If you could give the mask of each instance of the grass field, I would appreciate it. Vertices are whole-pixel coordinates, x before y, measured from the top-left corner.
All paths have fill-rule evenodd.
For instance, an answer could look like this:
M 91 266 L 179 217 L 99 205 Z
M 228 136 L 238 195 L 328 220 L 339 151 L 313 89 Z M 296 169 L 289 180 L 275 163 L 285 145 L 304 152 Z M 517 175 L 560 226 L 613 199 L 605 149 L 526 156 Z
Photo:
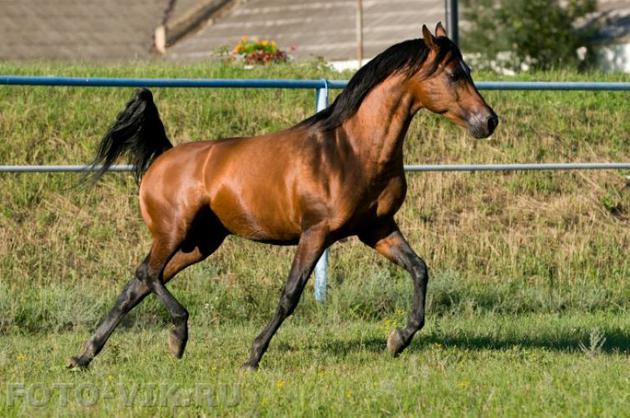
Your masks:
M 11 377 L 7 384 L 7 396 L 0 408 L 2 416 L 42 413 L 64 415 L 87 414 L 117 416 L 261 415 L 266 416 L 346 416 L 350 415 L 463 416 L 628 416 L 630 369 L 628 330 L 630 325 L 628 316 L 600 312 L 595 314 L 451 315 L 434 318 L 408 351 L 395 360 L 384 353 L 385 337 L 391 326 L 387 321 L 364 322 L 348 321 L 318 323 L 294 319 L 278 333 L 260 371 L 256 374 L 239 372 L 239 368 L 258 326 L 246 323 L 232 326 L 192 327 L 189 347 L 184 361 L 173 360 L 166 352 L 166 332 L 151 328 L 120 332 L 87 372 L 71 373 L 62 367 L 68 352 L 74 350 L 88 336 L 86 332 L 44 334 L 38 337 L 13 335 L 2 338 L 8 342 L 1 365 L 5 376 Z
M 388 331 L 404 322 L 410 303 L 411 284 L 408 276 L 352 239 L 332 247 L 329 295 L 324 307 L 315 303 L 309 287 L 295 315 L 282 327 L 256 375 L 238 372 L 254 336 L 271 316 L 294 250 L 229 239 L 209 260 L 186 271 L 169 285 L 191 314 L 191 341 L 183 361 L 172 360 L 165 348 L 168 319 L 161 305 L 151 297 L 131 314 L 87 372 L 74 374 L 64 369 L 68 357 L 75 354 L 146 253 L 150 242 L 138 211 L 135 184 L 128 174 L 109 174 L 93 190 L 78 186 L 76 174 L 0 175 L 0 415 L 238 415 L 356 415 L 364 411 L 377 415 L 478 416 L 630 416 L 630 258 L 630 187 L 625 172 L 451 173 L 409 174 L 409 195 L 397 219 L 412 245 L 431 267 L 427 325 L 406 353 L 394 360 L 384 352 Z M 502 121 L 492 140 L 475 142 L 465 132 L 434 115 L 421 112 L 412 124 L 405 147 L 407 163 L 594 161 L 628 161 L 630 154 L 630 99 L 627 93 L 547 92 L 485 92 Z M 5 164 L 77 164 L 89 161 L 99 139 L 131 94 L 131 89 L 20 87 L 0 87 L 0 163 Z M 156 89 L 155 98 L 170 136 L 175 143 L 228 136 L 262 134 L 288 126 L 313 113 L 313 91 Z M 266 78 L 346 78 L 319 64 L 274 66 L 253 71 L 227 65 L 94 67 L 49 65 L 18 66 L 0 63 L 0 73 L 99 76 Z M 628 76 L 555 72 L 529 75 L 527 79 L 630 81 Z M 480 73 L 475 79 L 497 79 Z M 150 395 L 164 396 L 155 404 Z

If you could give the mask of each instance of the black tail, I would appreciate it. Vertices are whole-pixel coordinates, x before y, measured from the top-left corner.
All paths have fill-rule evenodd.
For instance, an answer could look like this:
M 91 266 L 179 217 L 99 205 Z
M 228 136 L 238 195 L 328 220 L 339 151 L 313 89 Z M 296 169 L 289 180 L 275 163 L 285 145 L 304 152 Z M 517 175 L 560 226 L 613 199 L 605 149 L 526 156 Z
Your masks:
M 99 169 L 88 176 L 93 182 L 97 181 L 120 156 L 126 155 L 130 164 L 132 164 L 135 178 L 138 183 L 143 174 L 157 157 L 173 146 L 166 135 L 165 130 L 150 90 L 143 88 L 137 90 L 134 97 L 128 102 L 124 110 L 118 114 L 116 121 L 105 135 L 101 141 L 95 158 L 90 167 L 93 168 L 100 165 Z

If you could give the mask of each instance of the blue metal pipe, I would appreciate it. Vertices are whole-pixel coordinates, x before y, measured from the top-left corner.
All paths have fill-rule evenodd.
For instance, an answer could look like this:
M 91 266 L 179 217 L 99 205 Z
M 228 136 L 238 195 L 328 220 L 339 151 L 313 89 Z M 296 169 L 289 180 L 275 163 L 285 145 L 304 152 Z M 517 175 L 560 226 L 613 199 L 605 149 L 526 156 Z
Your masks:
M 463 164 L 418 165 L 404 165 L 405 172 L 463 172 L 486 171 L 520 171 L 561 170 L 630 170 L 630 162 L 606 163 L 522 163 Z M 100 165 L 93 168 L 83 165 L 0 165 L 0 172 L 10 173 L 73 172 L 95 171 L 100 169 Z M 132 165 L 113 165 L 107 171 L 123 172 L 132 171 Z
M 44 76 L 22 76 L 0 75 L 0 85 L 56 86 L 105 87 L 155 87 L 178 88 L 274 88 L 295 89 L 344 88 L 347 83 L 343 81 L 305 80 L 281 79 L 175 79 L 153 78 L 102 78 L 98 77 L 92 78 Z
M 625 163 L 518 163 L 498 164 L 494 163 L 488 164 L 451 164 L 429 165 L 404 165 L 405 172 L 464 172 L 468 171 L 472 172 L 477 171 L 517 171 L 566 170 L 615 170 L 630 169 L 630 162 Z
M 60 173 L 65 172 L 69 173 L 76 172 L 80 172 L 97 171 L 101 169 L 101 166 L 92 167 L 88 165 L 0 165 L 0 173 Z M 130 172 L 133 170 L 133 166 L 129 165 L 113 165 L 108 168 L 108 171 L 117 172 Z
M 475 83 L 480 90 L 502 90 L 549 91 L 630 91 L 630 82 L 549 82 L 541 81 L 537 82 L 521 81 L 482 81 Z
M 0 85 L 58 86 L 105 87 L 154 87 L 177 88 L 276 88 L 293 89 L 318 89 L 322 88 L 337 89 L 346 88 L 347 80 L 301 80 L 279 79 L 177 79 L 151 78 L 91 78 L 44 76 L 24 76 L 0 75 Z M 501 81 L 481 81 L 476 83 L 478 88 L 484 90 L 554 90 L 613 91 L 630 91 L 630 82 L 559 82 Z

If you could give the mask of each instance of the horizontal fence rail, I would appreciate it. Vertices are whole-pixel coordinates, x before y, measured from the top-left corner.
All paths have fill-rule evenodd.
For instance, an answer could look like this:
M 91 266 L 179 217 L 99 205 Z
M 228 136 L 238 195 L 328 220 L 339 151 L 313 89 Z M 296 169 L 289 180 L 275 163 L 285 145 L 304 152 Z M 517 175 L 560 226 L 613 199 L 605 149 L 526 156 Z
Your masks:
M 28 76 L 0 76 L 0 85 L 49 86 L 105 87 L 148 87 L 171 88 L 261 88 L 284 89 L 343 89 L 348 83 L 344 80 L 306 80 L 284 79 L 175 79 L 153 78 L 106 78 L 92 77 L 88 78 L 72 77 Z
M 555 170 L 630 170 L 630 162 L 628 163 L 511 163 L 463 164 L 405 165 L 404 170 L 408 172 L 465 172 L 488 171 L 532 171 Z M 96 171 L 100 170 L 101 166 L 77 165 L 5 165 L 0 167 L 0 172 L 11 173 L 62 173 L 85 172 Z M 113 165 L 107 170 L 115 172 L 129 172 L 133 171 L 132 165 Z
M 507 163 L 471 164 L 451 164 L 429 165 L 404 165 L 405 171 L 412 172 L 451 172 L 484 171 L 530 171 L 553 170 L 611 170 L 630 169 L 630 162 L 628 163 Z
M 512 82 L 500 81 L 482 81 L 474 83 L 480 90 L 504 90 L 543 91 L 630 91 L 630 83 L 626 82 L 536 82 L 528 82 L 524 81 L 520 82 L 516 81 Z
M 98 171 L 102 167 L 98 166 L 93 167 L 88 165 L 2 165 L 0 168 L 0 172 L 11 173 L 64 173 L 81 172 Z M 130 165 L 113 165 L 108 168 L 108 171 L 119 172 L 129 172 L 133 171 L 133 167 Z
M 109 87 L 152 87 L 175 88 L 270 88 L 293 89 L 344 89 L 348 82 L 344 80 L 321 80 L 265 79 L 175 79 L 153 78 L 105 78 L 93 77 L 87 78 L 79 77 L 25 76 L 0 75 L 0 85 L 45 86 Z M 480 81 L 475 83 L 478 88 L 484 90 L 505 90 L 544 91 L 630 91 L 630 82 L 566 82 L 526 81 Z

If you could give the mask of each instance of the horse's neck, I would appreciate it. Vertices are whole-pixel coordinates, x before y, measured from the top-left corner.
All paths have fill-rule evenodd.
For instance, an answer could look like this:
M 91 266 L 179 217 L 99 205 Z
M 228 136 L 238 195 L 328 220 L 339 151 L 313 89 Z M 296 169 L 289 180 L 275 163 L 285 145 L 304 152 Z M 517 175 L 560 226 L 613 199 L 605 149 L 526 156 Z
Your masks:
M 372 90 L 363 101 L 357 113 L 342 125 L 351 146 L 365 166 L 366 173 L 377 175 L 381 172 L 390 170 L 394 168 L 402 167 L 402 149 L 404 138 L 412 118 L 414 105 L 412 97 L 403 87 L 398 77 L 390 77 Z

